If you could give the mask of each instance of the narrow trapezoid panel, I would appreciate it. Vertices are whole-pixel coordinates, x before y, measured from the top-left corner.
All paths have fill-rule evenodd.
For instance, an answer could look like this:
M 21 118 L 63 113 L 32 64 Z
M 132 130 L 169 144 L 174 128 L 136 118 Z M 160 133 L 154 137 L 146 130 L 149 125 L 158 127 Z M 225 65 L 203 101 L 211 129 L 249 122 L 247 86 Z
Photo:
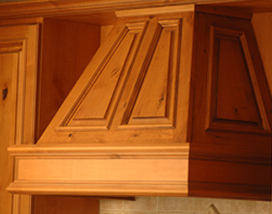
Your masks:
M 144 127 L 151 126 L 149 127 L 156 126 L 171 128 L 175 126 L 175 111 L 177 91 L 177 71 L 178 67 L 179 29 L 178 21 L 171 21 L 169 22 L 165 21 L 160 24 L 162 28 L 160 34 L 156 39 L 154 36 L 154 40 L 157 39 L 152 56 L 146 69 L 140 72 L 144 72 L 144 77 L 139 81 L 142 81 L 139 88 L 133 92 L 137 97 L 128 122 L 128 125 L 139 126 L 144 125 Z
M 207 116 L 206 129 L 219 129 L 227 131 L 235 131 L 239 130 L 245 132 L 265 132 L 262 123 L 263 119 L 260 110 L 260 106 L 263 104 L 256 97 L 257 86 L 253 84 L 254 80 L 254 68 L 248 66 L 252 64 L 246 55 L 250 55 L 245 48 L 246 42 L 245 36 L 243 32 L 227 29 L 216 28 L 212 27 L 212 36 L 210 48 L 210 65 L 208 81 L 208 86 L 209 90 Z
M 71 115 L 65 125 L 71 127 L 87 127 L 91 129 L 101 129 L 105 130 L 109 128 L 111 122 L 114 116 L 114 111 L 121 93 L 124 82 L 129 71 L 129 66 L 134 56 L 139 42 L 139 38 L 144 26 L 144 22 L 132 27 L 126 27 L 126 29 L 120 37 L 119 35 L 119 41 L 116 41 L 114 46 L 108 51 L 110 52 L 109 57 L 101 61 L 100 70 L 96 71 L 94 75 L 85 90 L 81 95 L 79 102 L 73 110 Z

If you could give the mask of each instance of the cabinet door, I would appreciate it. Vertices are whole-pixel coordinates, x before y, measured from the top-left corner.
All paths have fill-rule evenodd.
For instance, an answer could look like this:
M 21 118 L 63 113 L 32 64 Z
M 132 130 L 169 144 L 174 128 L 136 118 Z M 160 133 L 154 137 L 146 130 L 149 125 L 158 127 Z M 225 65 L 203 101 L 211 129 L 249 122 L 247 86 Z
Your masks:
M 7 186 L 13 179 L 13 159 L 9 155 L 7 149 L 10 146 L 16 144 L 28 144 L 34 142 L 35 108 L 36 87 L 37 55 L 37 39 L 38 27 L 35 25 L 25 25 L 23 26 L 0 27 L 0 88 L 1 90 L 0 103 L 0 173 L 1 177 L 0 182 L 0 213 L 10 214 L 11 213 L 22 213 L 20 210 L 20 205 L 21 197 L 17 196 L 13 196 L 5 190 Z

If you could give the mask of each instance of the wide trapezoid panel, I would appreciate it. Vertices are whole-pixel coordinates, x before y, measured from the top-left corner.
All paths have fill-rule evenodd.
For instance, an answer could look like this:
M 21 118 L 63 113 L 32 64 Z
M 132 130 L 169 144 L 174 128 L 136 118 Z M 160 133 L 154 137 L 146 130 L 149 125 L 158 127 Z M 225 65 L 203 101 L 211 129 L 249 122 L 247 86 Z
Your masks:
M 131 25 L 133 26 L 127 25 L 126 29 L 118 38 L 115 43 L 108 52 L 108 56 L 102 60 L 98 70 L 95 73 L 91 80 L 85 88 L 81 95 L 67 119 L 63 124 L 65 127 L 87 127 L 91 129 L 101 129 L 105 130 L 109 128 L 114 116 L 114 112 L 120 96 L 121 95 L 124 82 L 129 72 L 129 67 L 134 57 L 137 46 L 139 43 L 140 35 L 144 27 L 143 21 L 142 23 Z
M 147 54 L 152 56 L 148 62 L 148 66 L 140 72 L 139 76 L 143 77 L 138 79 L 137 88 L 135 88 L 132 96 L 129 102 L 133 107 L 128 114 L 129 116 L 127 120 L 123 120 L 123 125 L 128 127 L 141 128 L 153 127 L 170 128 L 175 127 L 175 112 L 177 101 L 177 88 L 179 53 L 179 43 L 180 45 L 179 36 L 179 28 L 180 26 L 178 20 L 169 20 L 167 21 L 159 22 L 161 29 L 159 35 L 154 35 L 153 40 L 155 44 L 153 49 Z

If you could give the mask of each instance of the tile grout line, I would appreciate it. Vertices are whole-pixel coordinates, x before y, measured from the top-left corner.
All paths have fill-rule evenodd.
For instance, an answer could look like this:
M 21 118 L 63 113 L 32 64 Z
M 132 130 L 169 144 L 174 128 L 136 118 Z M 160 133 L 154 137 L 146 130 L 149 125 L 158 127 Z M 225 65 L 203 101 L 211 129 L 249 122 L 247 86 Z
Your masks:
M 124 201 L 122 201 L 122 214 L 125 214 L 125 207 L 124 209 L 125 205 L 124 207 Z M 135 200 L 136 200 L 136 199 L 135 198 Z
M 159 198 L 158 195 L 156 199 L 157 201 L 157 208 L 156 213 L 159 214 Z
M 159 197 L 157 195 L 157 209 L 156 213 L 159 214 Z
M 195 214 L 195 198 L 193 198 L 193 213 Z
M 233 213 L 233 200 L 231 200 L 231 214 Z

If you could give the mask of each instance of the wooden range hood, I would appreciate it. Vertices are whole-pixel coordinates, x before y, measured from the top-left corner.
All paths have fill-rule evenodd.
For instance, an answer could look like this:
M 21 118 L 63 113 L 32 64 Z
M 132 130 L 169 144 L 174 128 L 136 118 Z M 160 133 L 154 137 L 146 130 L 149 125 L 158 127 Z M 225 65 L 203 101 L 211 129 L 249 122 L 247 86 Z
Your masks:
M 105 42 L 100 48 L 36 145 L 11 147 L 9 151 L 15 158 L 15 178 L 8 188 L 10 192 L 24 194 L 89 195 L 133 196 L 142 195 L 185 196 L 194 195 L 259 198 L 270 198 L 270 163 L 272 115 L 272 102 L 250 21 L 251 16 L 246 13 L 213 15 L 206 11 L 196 12 L 194 5 L 183 5 L 121 11 L 117 12 L 118 21 Z

